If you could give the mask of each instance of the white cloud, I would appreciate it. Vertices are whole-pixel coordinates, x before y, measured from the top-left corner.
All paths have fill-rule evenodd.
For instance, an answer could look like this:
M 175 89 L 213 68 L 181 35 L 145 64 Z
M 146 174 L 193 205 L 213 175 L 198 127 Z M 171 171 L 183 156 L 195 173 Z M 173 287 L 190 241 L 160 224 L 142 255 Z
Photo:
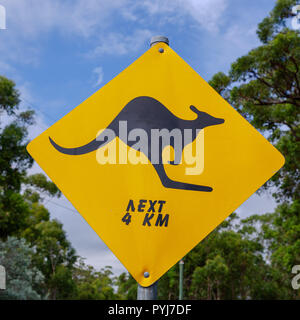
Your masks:
M 147 14 L 151 16 L 158 15 L 177 18 L 183 15 L 189 15 L 202 26 L 208 29 L 216 27 L 222 14 L 225 9 L 228 0 L 145 0 L 141 1 L 131 0 L 74 0 L 67 0 L 63 1 L 59 0 L 2 0 L 1 3 L 6 7 L 8 24 L 7 29 L 17 29 L 23 37 L 34 36 L 55 29 L 58 31 L 71 33 L 83 36 L 90 36 L 98 32 L 99 28 L 104 29 L 111 26 L 115 21 L 117 14 L 126 20 L 135 21 L 143 15 Z M 143 13 L 138 11 L 142 9 Z
M 84 39 L 96 39 L 95 43 L 103 42 L 95 50 L 98 54 L 111 53 L 125 54 L 138 49 L 145 37 L 150 38 L 151 34 L 148 27 L 152 22 L 154 26 L 171 24 L 178 25 L 184 20 L 188 23 L 192 22 L 208 30 L 216 31 L 228 0 L 146 0 L 142 1 L 128 0 L 72 0 L 42 0 L 2 0 L 1 3 L 6 7 L 7 17 L 7 30 L 0 33 L 0 54 L 10 61 L 22 61 L 22 63 L 38 63 L 39 53 L 44 41 L 35 41 L 49 32 L 53 32 L 69 37 L 80 37 Z M 128 22 L 135 22 L 135 27 L 129 31 L 127 37 L 120 29 L 119 21 Z M 109 41 L 113 50 L 109 50 L 108 43 Z
M 110 33 L 100 38 L 101 44 L 96 47 L 93 51 L 87 55 L 91 57 L 103 55 L 105 54 L 110 55 L 124 55 L 130 52 L 135 52 L 139 49 L 144 45 L 146 41 L 149 41 L 152 35 L 151 31 L 146 29 L 140 30 L 135 30 L 132 34 L 126 35 L 119 33 Z
M 227 0 L 188 0 L 186 8 L 187 12 L 204 28 L 211 31 L 216 31 L 218 28 L 223 14 L 227 6 Z M 180 1 L 183 2 L 185 1 Z
M 112 1 L 106 0 L 78 0 L 74 1 L 68 0 L 63 1 L 59 0 L 1 0 L 1 4 L 5 6 L 7 14 L 7 29 L 0 32 L 0 57 L 7 62 L 27 63 L 35 65 L 39 64 L 39 56 L 45 42 L 45 35 L 51 32 L 56 36 L 61 35 L 67 38 L 78 37 L 85 39 L 89 39 L 105 33 L 107 29 L 111 28 L 115 20 L 112 18 L 117 14 L 121 15 L 125 11 L 124 6 L 129 3 L 129 0 L 116 0 Z
M 22 111 L 30 109 L 34 109 L 35 111 L 35 115 L 34 117 L 35 123 L 28 128 L 28 139 L 31 140 L 35 138 L 39 135 L 49 127 L 46 122 L 44 118 L 44 115 L 37 110 L 37 109 L 33 107 L 36 102 L 31 91 L 30 85 L 28 82 L 24 82 L 16 86 L 20 93 L 20 100 L 21 100 L 19 108 L 21 112 Z
M 277 204 L 272 196 L 271 197 L 271 192 L 267 191 L 269 192 L 264 192 L 260 195 L 259 196 L 256 192 L 250 197 L 238 208 L 237 207 L 236 213 L 243 219 L 250 216 L 250 215 L 257 214 L 263 214 L 267 212 L 274 212 L 275 206 L 276 208 Z
M 6 7 L 8 25 L 7 30 L 14 29 L 21 31 L 19 36 L 29 37 L 33 37 L 45 32 L 53 30 L 77 34 L 83 36 L 88 36 L 97 31 L 99 27 L 103 28 L 111 23 L 111 17 L 116 10 L 121 10 L 128 2 L 128 0 L 113 0 L 115 1 L 104 0 L 100 1 L 96 0 L 79 0 L 73 1 L 67 0 L 63 1 L 59 0 L 2 0 L 2 4 Z
M 226 31 L 224 34 L 224 42 L 225 42 L 229 44 L 237 50 L 248 48 L 253 46 L 258 43 L 258 40 L 256 34 L 256 25 L 255 25 L 250 28 L 249 29 L 249 24 L 235 24 L 230 27 Z
M 8 73 L 12 73 L 14 70 L 11 66 L 3 61 L 0 61 L 0 74 L 3 75 L 7 74 Z
M 99 85 L 103 82 L 104 74 L 103 69 L 100 65 L 99 67 L 96 67 L 93 71 L 93 72 L 96 76 L 96 81 L 94 85 L 96 87 L 101 86 Z
M 135 7 L 143 8 L 151 16 L 161 16 L 161 19 L 167 23 L 169 22 L 177 24 L 183 19 L 190 22 L 196 22 L 197 25 L 209 31 L 213 32 L 217 31 L 219 26 L 222 15 L 225 10 L 227 6 L 228 0 L 171 0 L 173 1 L 165 0 L 145 0 L 137 3 Z
M 29 127 L 28 130 L 28 138 L 30 141 L 37 137 L 49 127 L 45 122 L 44 117 L 40 114 L 36 114 L 34 118 L 35 122 L 35 124 Z
M 27 102 L 24 103 L 25 100 L 30 102 L 35 103 L 33 102 L 34 100 L 33 95 L 30 88 L 30 84 L 28 82 L 24 82 L 19 84 L 18 84 L 17 88 L 20 93 L 21 102 L 21 106 L 26 108 L 26 106 Z

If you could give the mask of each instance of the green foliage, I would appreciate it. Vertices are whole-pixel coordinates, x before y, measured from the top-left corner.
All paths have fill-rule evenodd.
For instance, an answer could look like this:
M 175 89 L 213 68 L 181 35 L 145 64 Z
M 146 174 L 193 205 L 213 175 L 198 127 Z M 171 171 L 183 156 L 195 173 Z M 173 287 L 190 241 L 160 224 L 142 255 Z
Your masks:
M 23 183 L 27 185 L 27 186 L 34 187 L 40 192 L 42 192 L 46 193 L 46 195 L 54 197 L 55 196 L 59 197 L 61 194 L 60 190 L 57 187 L 54 183 L 49 181 L 43 174 L 39 173 L 38 174 L 34 174 L 26 177 L 24 178 Z M 33 194 L 33 190 L 32 189 L 28 189 L 25 191 L 29 194 Z
M 29 208 L 24 198 L 20 193 L 23 179 L 26 175 L 26 171 L 32 166 L 33 161 L 26 150 L 27 125 L 32 123 L 33 113 L 30 111 L 17 114 L 16 112 L 19 102 L 19 94 L 13 82 L 3 77 L 0 77 L 0 113 L 5 112 L 10 115 L 14 115 L 13 121 L 2 129 L 0 128 L 0 222 L 0 239 L 5 239 L 10 235 L 19 235 L 21 230 L 25 228 L 26 224 L 25 220 L 29 213 Z
M 218 300 L 221 298 L 221 293 L 222 291 L 221 286 L 224 281 L 228 276 L 228 267 L 224 259 L 220 255 L 216 255 L 215 257 L 206 261 L 205 265 L 201 267 L 197 266 L 194 271 L 192 277 L 192 281 L 191 290 L 201 298 L 206 298 L 210 300 L 214 298 Z
M 45 220 L 31 226 L 24 231 L 24 236 L 32 243 L 34 243 L 36 252 L 33 258 L 33 262 L 42 272 L 45 277 L 45 289 L 41 291 L 47 290 L 48 297 L 51 299 L 64 298 L 71 297 L 74 293 L 72 288 L 74 288 L 76 284 L 72 284 L 72 270 L 77 258 L 75 251 L 67 239 L 61 224 L 56 220 Z M 66 285 L 62 287 L 61 282 L 64 281 Z
M 264 43 L 266 43 L 271 40 L 274 36 L 285 28 L 286 28 L 286 20 L 293 16 L 292 11 L 292 7 L 298 4 L 298 0 L 278 0 L 274 8 L 270 13 L 269 16 L 264 19 L 258 26 L 257 34 L 260 40 Z
M 81 258 L 76 266 L 73 274 L 77 289 L 77 292 L 75 298 L 81 300 L 112 300 L 121 297 L 115 293 L 113 287 L 115 284 L 115 280 L 112 275 L 111 267 L 106 267 L 100 270 L 101 271 L 97 271 L 91 266 L 85 265 Z
M 116 284 L 118 288 L 118 297 L 119 299 L 136 300 L 137 298 L 137 287 L 138 287 L 137 283 L 131 275 L 127 273 L 122 273 L 116 280 Z
M 159 280 L 158 285 L 158 298 L 160 299 L 164 299 L 171 300 L 178 299 L 179 291 L 178 292 L 179 284 L 179 264 L 177 264 L 174 266 Z
M 31 258 L 35 251 L 28 245 L 24 239 L 18 239 L 10 236 L 5 243 L 0 241 L 0 265 L 5 266 L 7 278 L 6 281 L 7 290 L 3 291 L 0 291 L 0 299 L 42 299 L 41 295 L 34 289 L 41 284 L 43 280 L 43 275 L 37 268 L 33 266 Z
M 27 132 L 26 128 L 18 125 L 16 121 L 6 126 L 0 133 L 0 222 L 0 238 L 4 239 L 10 235 L 18 235 L 20 230 L 25 227 L 25 219 L 29 212 L 27 203 L 26 202 L 20 193 L 22 182 L 28 168 L 30 168 L 33 162 L 27 152 L 26 153 L 24 142 L 26 138 Z
M 33 111 L 17 112 L 19 101 L 19 94 L 13 82 L 0 76 L 0 111 L 12 116 L 12 121 L 0 131 L 0 239 L 7 240 L 9 246 L 13 241 L 11 236 L 23 237 L 34 249 L 26 249 L 27 244 L 22 242 L 23 255 L 28 254 L 29 261 L 25 260 L 24 268 L 28 267 L 28 278 L 30 275 L 31 265 L 43 275 L 43 280 L 31 294 L 30 287 L 26 288 L 24 283 L 24 294 L 21 288 L 22 282 L 13 279 L 8 283 L 11 290 L 20 289 L 20 295 L 7 291 L 10 296 L 14 295 L 21 299 L 38 297 L 45 296 L 51 299 L 73 297 L 76 287 L 72 277 L 73 266 L 77 258 L 75 251 L 67 239 L 61 224 L 55 220 L 50 220 L 50 214 L 42 204 L 41 193 L 51 196 L 59 196 L 60 192 L 54 184 L 48 181 L 44 175 L 38 174 L 27 176 L 27 171 L 33 165 L 33 160 L 26 151 L 27 137 L 27 126 L 33 124 Z M 9 255 L 6 263 L 14 263 L 14 255 Z M 8 271 L 9 276 L 16 276 L 10 267 Z
M 230 93 L 228 89 L 231 83 L 231 81 L 230 77 L 226 75 L 222 72 L 218 72 L 220 73 L 215 74 L 209 83 L 215 90 L 225 98 L 229 99 L 230 97 L 229 95 Z
M 9 80 L 4 77 L 0 76 L 0 115 L 2 110 L 6 111 L 9 115 L 13 114 L 20 101 L 19 98 L 19 93 L 15 88 L 15 83 L 10 80 Z
M 23 230 L 26 226 L 26 220 L 28 216 L 29 212 L 28 205 L 20 194 L 12 191 L 4 192 L 6 193 L 0 191 L 0 239 L 5 239 L 11 235 L 19 235 L 21 230 Z
M 291 262 L 287 268 L 283 268 L 283 257 L 277 257 L 278 264 L 274 263 L 277 255 L 271 249 L 278 241 L 270 234 L 269 245 L 265 244 L 268 233 L 265 228 L 274 225 L 269 225 L 270 218 L 266 215 L 256 216 L 239 221 L 234 214 L 216 229 L 192 250 L 184 259 L 184 299 L 202 299 L 206 300 L 217 299 L 292 299 L 299 298 L 296 291 L 292 289 L 290 284 L 291 276 L 291 265 L 299 263 L 299 244 L 291 241 L 292 249 L 287 247 L 282 241 L 279 251 L 287 255 Z M 177 264 L 166 273 L 159 281 L 159 299 L 178 299 L 178 281 L 179 269 Z M 292 235 L 299 240 L 299 233 Z M 266 225 L 260 225 L 264 220 Z M 300 223 L 294 221 L 296 225 Z
M 300 265 L 300 201 L 299 199 L 291 203 L 283 203 L 277 207 L 274 213 L 262 215 L 263 216 L 255 216 L 247 220 L 248 222 L 255 223 L 257 226 L 256 238 L 260 240 L 263 245 L 264 243 L 265 252 L 270 260 L 273 268 L 273 276 L 280 289 L 278 293 L 282 299 L 300 299 L 300 293 L 292 289 L 290 283 L 290 275 L 293 265 Z
M 263 44 L 242 57 L 232 64 L 228 75 L 219 72 L 211 79 L 210 83 L 219 93 L 258 129 L 264 133 L 284 155 L 286 159 L 285 166 L 266 184 L 266 188 L 273 184 L 276 188 L 274 195 L 278 200 L 291 200 L 299 198 L 300 190 L 300 125 L 300 49 L 300 40 L 299 31 L 291 30 L 286 27 L 286 19 L 292 16 L 291 7 L 298 1 L 286 0 L 278 0 L 269 17 L 265 18 L 258 28 L 258 34 Z
M 0 174 L 1 172 L 0 179 L 1 190 L 4 192 L 12 191 L 19 192 L 21 187 L 22 180 L 26 172 L 32 165 L 33 161 L 26 151 L 25 146 L 25 140 L 27 135 L 27 131 L 25 127 L 21 127 L 15 121 L 5 127 L 0 134 Z
M 76 290 L 76 284 L 72 277 L 73 273 L 72 268 L 60 264 L 55 267 L 55 272 L 51 273 L 47 280 L 46 285 L 48 289 L 48 298 L 55 300 L 64 300 L 71 299 L 74 297 Z

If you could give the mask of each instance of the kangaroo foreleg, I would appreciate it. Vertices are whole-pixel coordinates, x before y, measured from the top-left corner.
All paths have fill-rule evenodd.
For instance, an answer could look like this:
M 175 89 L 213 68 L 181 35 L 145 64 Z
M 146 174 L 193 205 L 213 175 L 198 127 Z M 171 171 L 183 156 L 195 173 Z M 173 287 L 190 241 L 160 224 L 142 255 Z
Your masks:
M 179 147 L 178 149 L 172 145 L 172 146 L 174 150 L 174 160 L 168 161 L 169 164 L 173 165 L 177 165 L 181 163 L 182 155 L 182 147 Z

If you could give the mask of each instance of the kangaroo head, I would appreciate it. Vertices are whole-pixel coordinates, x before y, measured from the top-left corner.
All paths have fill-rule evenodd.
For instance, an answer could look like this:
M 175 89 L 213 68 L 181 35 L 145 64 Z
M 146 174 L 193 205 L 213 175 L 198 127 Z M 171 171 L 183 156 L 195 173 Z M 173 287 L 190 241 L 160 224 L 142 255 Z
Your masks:
M 216 125 L 224 123 L 225 120 L 223 119 L 214 117 L 209 114 L 205 112 L 199 111 L 195 106 L 191 105 L 190 108 L 191 110 L 197 114 L 197 119 L 193 120 L 195 121 L 203 128 L 209 126 Z

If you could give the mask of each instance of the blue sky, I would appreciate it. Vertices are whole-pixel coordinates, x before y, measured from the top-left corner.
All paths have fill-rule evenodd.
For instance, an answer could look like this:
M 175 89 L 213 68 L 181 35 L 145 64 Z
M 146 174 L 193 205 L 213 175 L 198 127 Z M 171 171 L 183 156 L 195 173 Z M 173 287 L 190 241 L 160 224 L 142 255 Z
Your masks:
M 37 123 L 30 131 L 30 138 L 34 137 L 70 111 L 118 74 L 148 49 L 151 36 L 161 34 L 169 38 L 171 47 L 207 81 L 217 72 L 228 70 L 232 62 L 259 44 L 256 35 L 257 24 L 267 15 L 274 5 L 275 0 L 114 0 L 0 0 L 0 4 L 5 6 L 7 17 L 7 30 L 0 30 L 0 74 L 14 80 L 21 93 L 23 107 L 30 107 L 37 111 Z M 92 230 L 66 199 L 64 198 L 45 202 L 52 216 L 62 221 L 70 239 L 79 254 L 87 258 L 87 262 L 99 267 L 111 264 L 117 273 L 124 271 L 123 267 Z M 236 211 L 242 216 L 272 210 L 274 203 L 268 194 L 261 197 L 254 195 Z M 41 170 L 35 165 L 33 172 Z

